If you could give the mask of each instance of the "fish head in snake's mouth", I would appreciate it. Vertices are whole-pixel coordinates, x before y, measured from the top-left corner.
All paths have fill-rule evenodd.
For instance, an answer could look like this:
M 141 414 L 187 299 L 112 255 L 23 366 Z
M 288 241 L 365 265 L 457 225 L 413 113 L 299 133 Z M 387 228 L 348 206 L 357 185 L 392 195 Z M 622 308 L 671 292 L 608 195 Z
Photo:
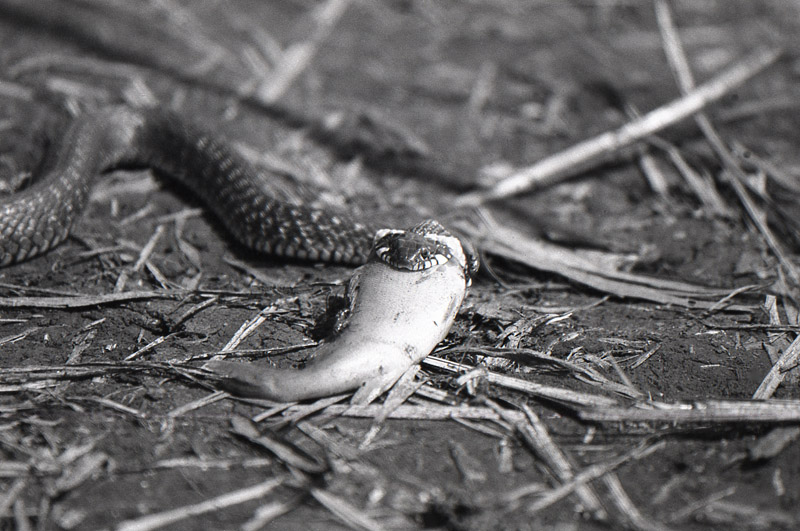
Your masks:
M 467 244 L 466 248 L 460 239 L 453 235 L 438 222 L 434 220 L 427 220 L 417 225 L 405 230 L 391 229 L 384 229 L 377 232 L 374 240 L 372 253 L 373 258 L 395 269 L 411 271 L 421 271 L 442 265 L 452 260 L 456 260 L 464 270 L 468 282 L 477 269 L 477 258 L 469 251 L 473 248 Z

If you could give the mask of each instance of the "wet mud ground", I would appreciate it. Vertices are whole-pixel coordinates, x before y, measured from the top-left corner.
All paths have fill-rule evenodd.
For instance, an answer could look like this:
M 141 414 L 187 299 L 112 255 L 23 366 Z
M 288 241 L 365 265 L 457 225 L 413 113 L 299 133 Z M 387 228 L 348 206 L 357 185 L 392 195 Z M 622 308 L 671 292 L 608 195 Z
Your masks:
M 430 411 L 461 403 L 485 410 L 490 402 L 518 415 L 527 404 L 576 475 L 599 468 L 641 449 L 586 485 L 540 508 L 537 503 L 571 479 L 558 476 L 509 419 L 388 419 L 369 445 L 361 446 L 373 421 L 319 410 L 290 418 L 278 407 L 222 397 L 180 362 L 217 353 L 259 311 L 268 317 L 236 350 L 259 363 L 300 366 L 305 352 L 293 348 L 324 336 L 322 321 L 353 270 L 346 267 L 282 261 L 244 251 L 184 190 L 144 171 L 114 173 L 98 182 L 86 212 L 69 241 L 39 258 L 0 270 L 0 368 L 0 529 L 152 529 L 146 515 L 161 515 L 169 529 L 794 529 L 800 525 L 800 450 L 793 424 L 758 423 L 586 422 L 557 402 L 425 365 L 420 375 L 427 383 L 408 403 Z M 456 195 L 627 121 L 626 108 L 646 112 L 680 96 L 663 51 L 651 2 L 522 3 L 389 1 L 351 4 L 317 43 L 316 56 L 273 107 L 265 109 L 238 96 L 265 81 L 258 76 L 293 44 L 313 43 L 319 29 L 313 2 L 168 2 L 122 3 L 79 2 L 72 9 L 99 31 L 84 31 L 68 17 L 42 21 L 0 1 L 0 135 L 2 174 L 10 184 L 42 170 L 72 113 L 115 103 L 163 105 L 193 119 L 234 143 L 259 162 L 297 177 L 302 200 L 329 202 L 360 217 L 402 227 L 426 217 L 451 217 Z M 774 299 L 783 326 L 798 324 L 790 279 L 781 288 L 778 262 L 738 202 L 707 142 L 690 119 L 662 133 L 721 196 L 726 212 L 716 214 L 698 200 L 661 149 L 647 151 L 667 186 L 659 193 L 647 176 L 641 152 L 614 160 L 555 187 L 485 205 L 493 220 L 569 249 L 591 248 L 633 257 L 634 273 L 727 289 L 758 286 L 734 299 L 748 310 L 710 312 L 605 294 L 561 277 L 489 255 L 438 357 L 532 382 L 619 398 L 573 371 L 536 360 L 541 352 L 595 372 L 642 397 L 672 402 L 751 398 L 777 357 L 795 338 L 795 329 L 772 327 L 765 304 Z M 711 107 L 709 115 L 727 142 L 738 142 L 797 182 L 798 9 L 785 2 L 674 2 L 672 11 L 696 78 L 701 82 L 760 47 L 782 47 L 781 59 Z M 752 169 L 752 184 L 766 194 L 769 223 L 793 262 L 798 262 L 797 195 Z M 359 116 L 344 133 L 365 135 L 367 147 L 313 135 L 314 123 L 342 123 L 342 116 Z M 796 370 L 789 370 L 772 398 L 799 399 Z M 231 418 L 251 418 L 264 439 L 259 442 L 233 432 Z M 95 299 L 112 293 L 123 277 L 125 291 L 162 293 L 108 303 Z M 156 232 L 155 248 L 138 270 L 132 267 Z M 387 124 L 402 134 L 382 138 L 374 132 Z M 490 347 L 507 347 L 500 356 L 484 357 Z M 268 359 L 267 353 L 282 348 L 295 351 Z M 75 308 L 62 308 L 67 293 Z M 235 504 L 227 494 L 243 492 Z

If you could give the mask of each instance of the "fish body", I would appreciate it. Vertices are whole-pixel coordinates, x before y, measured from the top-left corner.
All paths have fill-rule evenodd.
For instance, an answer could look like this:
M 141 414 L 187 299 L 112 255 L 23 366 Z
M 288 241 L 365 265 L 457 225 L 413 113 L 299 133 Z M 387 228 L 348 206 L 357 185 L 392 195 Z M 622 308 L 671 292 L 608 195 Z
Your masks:
M 448 333 L 466 294 L 469 283 L 469 267 L 460 240 L 448 234 L 437 236 L 431 244 L 432 249 L 445 249 L 438 259 L 435 252 L 426 254 L 427 267 L 417 270 L 408 269 L 380 259 L 382 234 L 378 233 L 371 260 L 356 271 L 348 287 L 349 313 L 342 331 L 320 345 L 303 369 L 284 369 L 225 361 L 211 361 L 204 366 L 220 377 L 221 387 L 237 394 L 286 402 L 326 396 L 359 389 L 354 402 L 368 401 L 395 382 L 404 372 L 427 356 Z M 393 238 L 400 231 L 392 231 Z

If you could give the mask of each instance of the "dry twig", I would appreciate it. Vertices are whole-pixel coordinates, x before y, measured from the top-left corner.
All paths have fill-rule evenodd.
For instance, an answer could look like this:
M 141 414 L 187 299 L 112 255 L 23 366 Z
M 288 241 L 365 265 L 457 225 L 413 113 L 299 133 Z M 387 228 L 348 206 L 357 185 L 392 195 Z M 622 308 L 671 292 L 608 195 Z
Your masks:
M 731 293 L 738 293 L 752 289 L 757 286 L 746 286 L 729 290 L 711 289 L 689 283 L 662 279 L 629 273 L 608 267 L 575 251 L 530 237 L 520 232 L 492 222 L 485 230 L 462 227 L 463 231 L 469 234 L 483 251 L 521 263 L 538 270 L 556 273 L 578 283 L 624 298 L 634 298 L 691 308 L 699 308 L 711 310 L 752 311 L 752 306 L 729 303 Z
M 262 498 L 286 482 L 286 477 L 269 478 L 264 482 L 218 496 L 197 504 L 190 505 L 121 522 L 115 527 L 119 531 L 149 531 L 177 523 L 190 518 L 257 499 Z
M 766 401 L 740 400 L 698 400 L 690 402 L 681 402 L 669 403 L 652 401 L 636 403 L 629 407 L 616 406 L 601 408 L 585 408 L 576 410 L 582 420 L 593 421 L 614 422 L 623 421 L 636 422 L 649 421 L 675 423 L 763 423 L 800 422 L 800 400 L 773 400 Z
M 452 361 L 442 359 L 435 356 L 429 356 L 422 361 L 423 365 L 453 373 L 461 373 L 458 382 L 462 385 L 472 379 L 484 379 L 489 383 L 567 404 L 579 406 L 600 407 L 608 407 L 618 404 L 617 400 L 598 394 L 578 392 L 563 388 L 545 385 L 493 372 L 483 369 Z

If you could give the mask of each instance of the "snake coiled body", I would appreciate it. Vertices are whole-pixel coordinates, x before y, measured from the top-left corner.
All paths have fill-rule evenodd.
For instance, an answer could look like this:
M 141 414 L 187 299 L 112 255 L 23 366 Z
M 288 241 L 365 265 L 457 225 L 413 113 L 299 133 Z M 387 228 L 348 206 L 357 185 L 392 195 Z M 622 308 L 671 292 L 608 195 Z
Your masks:
M 64 240 L 83 210 L 95 176 L 114 169 L 148 167 L 179 181 L 206 205 L 240 243 L 256 251 L 292 258 L 318 261 L 360 264 L 366 261 L 372 245 L 374 229 L 338 213 L 290 204 L 277 199 L 268 193 L 257 170 L 225 143 L 175 115 L 161 110 L 137 110 L 124 107 L 115 107 L 82 115 L 76 119 L 65 134 L 51 168 L 29 188 L 0 200 L 0 267 L 41 254 Z

